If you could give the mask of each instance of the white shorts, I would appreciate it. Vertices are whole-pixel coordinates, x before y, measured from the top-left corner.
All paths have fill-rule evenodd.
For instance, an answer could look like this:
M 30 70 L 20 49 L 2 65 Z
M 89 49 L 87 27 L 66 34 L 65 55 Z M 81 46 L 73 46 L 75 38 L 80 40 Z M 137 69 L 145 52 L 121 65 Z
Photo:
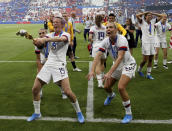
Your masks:
M 94 58 L 98 52 L 99 51 L 99 47 L 93 47 L 92 50 L 92 57 Z M 106 54 L 108 53 L 104 52 L 101 58 L 104 59 L 106 59 L 107 55 Z
M 68 72 L 66 68 L 66 66 L 48 66 L 45 64 L 42 68 L 40 72 L 38 73 L 37 78 L 38 78 L 48 84 L 50 82 L 51 78 L 53 78 L 53 82 L 55 83 L 68 77 Z
M 45 63 L 47 59 L 46 59 L 44 54 L 40 53 L 40 58 L 41 64 L 45 64 Z
M 125 75 L 129 77 L 130 79 L 134 77 L 135 77 L 135 73 L 137 65 L 135 64 L 137 63 L 132 63 L 128 65 L 127 65 L 122 68 L 122 70 L 116 70 L 112 73 L 111 77 L 117 79 L 115 80 L 119 80 L 121 76 L 121 75 Z
M 154 48 L 155 44 L 153 43 L 142 43 L 142 54 L 145 55 L 155 55 L 156 51 L 155 50 L 155 46 Z
M 167 42 L 159 42 L 155 44 L 155 47 L 160 48 L 160 47 L 163 48 L 167 48 Z

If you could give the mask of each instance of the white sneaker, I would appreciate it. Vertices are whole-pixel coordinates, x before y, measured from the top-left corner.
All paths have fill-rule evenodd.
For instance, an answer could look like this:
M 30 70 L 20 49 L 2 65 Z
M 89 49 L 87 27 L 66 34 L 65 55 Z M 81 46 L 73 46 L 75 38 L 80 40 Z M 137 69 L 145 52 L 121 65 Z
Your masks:
M 155 69 L 159 68 L 158 67 L 158 65 L 156 64 L 152 67 Z
M 62 99 L 67 99 L 68 98 L 66 94 L 64 93 L 62 93 Z
M 168 64 L 172 64 L 172 60 L 167 62 Z
M 97 88 L 104 88 L 104 85 L 102 84 L 97 86 L 99 87 Z
M 81 72 L 82 70 L 78 68 L 74 68 L 76 69 L 73 69 L 73 71 Z
M 167 69 L 168 69 L 168 66 L 167 65 L 163 65 L 164 68 Z

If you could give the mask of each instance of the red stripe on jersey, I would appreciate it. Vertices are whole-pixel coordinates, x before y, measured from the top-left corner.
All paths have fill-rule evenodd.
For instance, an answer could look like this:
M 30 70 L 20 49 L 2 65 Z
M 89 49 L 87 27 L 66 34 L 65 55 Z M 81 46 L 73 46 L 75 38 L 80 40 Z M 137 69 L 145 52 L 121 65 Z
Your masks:
M 125 46 L 123 46 L 118 49 L 121 50 L 127 51 L 127 47 Z
M 61 35 L 67 38 L 67 40 L 64 42 L 68 42 L 68 38 L 66 35 Z
M 99 52 L 100 51 L 104 53 L 105 51 L 105 49 L 101 48 L 99 48 Z
M 35 54 L 40 54 L 40 51 L 39 50 L 35 50 Z
M 94 34 L 94 32 L 89 32 L 89 34 Z
M 129 104 L 124 107 L 127 108 L 132 104 Z

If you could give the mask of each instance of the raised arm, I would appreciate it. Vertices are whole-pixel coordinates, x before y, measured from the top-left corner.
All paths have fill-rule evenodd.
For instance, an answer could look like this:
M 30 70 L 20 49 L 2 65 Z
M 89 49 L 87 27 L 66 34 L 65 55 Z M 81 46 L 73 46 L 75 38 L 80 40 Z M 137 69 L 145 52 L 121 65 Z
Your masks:
M 153 13 L 152 11 L 152 15 L 154 15 L 161 18 L 163 17 L 163 14 Z
M 139 23 L 141 24 L 142 22 L 142 16 L 146 13 L 138 13 L 140 14 L 136 14 L 136 17 Z
M 98 51 L 98 53 L 97 53 L 95 58 L 94 59 L 91 70 L 87 76 L 87 79 L 90 80 L 94 75 L 95 70 L 96 66 L 100 60 L 102 55 L 103 55 L 103 52 L 102 51 Z

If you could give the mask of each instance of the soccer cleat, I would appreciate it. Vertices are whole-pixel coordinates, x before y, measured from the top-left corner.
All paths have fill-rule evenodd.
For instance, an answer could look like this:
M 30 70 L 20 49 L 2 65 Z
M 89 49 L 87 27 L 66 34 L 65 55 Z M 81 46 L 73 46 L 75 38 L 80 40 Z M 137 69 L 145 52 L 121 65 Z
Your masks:
M 104 102 L 104 104 L 105 106 L 110 104 L 112 99 L 116 96 L 114 92 L 112 95 L 113 96 L 107 96 L 107 97 Z
M 76 56 L 73 58 L 78 59 L 81 57 Z
M 98 88 L 104 88 L 104 85 L 102 84 L 98 84 Z
M 151 75 L 147 75 L 146 78 L 152 80 L 154 79 Z
M 67 99 L 68 98 L 66 94 L 64 93 L 62 93 L 62 99 Z
M 73 71 L 79 72 L 83 71 L 82 70 L 78 68 L 74 68 L 76 69 L 73 69 Z
M 167 62 L 168 64 L 172 64 L 172 60 Z
M 152 67 L 155 69 L 159 68 L 158 67 L 158 65 L 156 64 Z
M 78 112 L 77 115 L 79 123 L 84 123 L 85 121 L 84 117 L 82 113 L 83 112 Z
M 144 77 L 144 74 L 140 71 L 138 71 L 138 74 L 142 77 Z
M 126 124 L 132 121 L 132 115 L 130 115 L 126 114 L 121 122 L 121 123 Z
M 163 65 L 164 69 L 168 69 L 168 66 L 167 65 Z
M 34 114 L 36 113 L 32 114 L 33 115 L 26 120 L 29 122 L 30 122 L 37 119 L 41 118 L 41 114 Z
M 102 88 L 103 90 L 104 86 L 105 85 L 98 85 L 98 88 Z

